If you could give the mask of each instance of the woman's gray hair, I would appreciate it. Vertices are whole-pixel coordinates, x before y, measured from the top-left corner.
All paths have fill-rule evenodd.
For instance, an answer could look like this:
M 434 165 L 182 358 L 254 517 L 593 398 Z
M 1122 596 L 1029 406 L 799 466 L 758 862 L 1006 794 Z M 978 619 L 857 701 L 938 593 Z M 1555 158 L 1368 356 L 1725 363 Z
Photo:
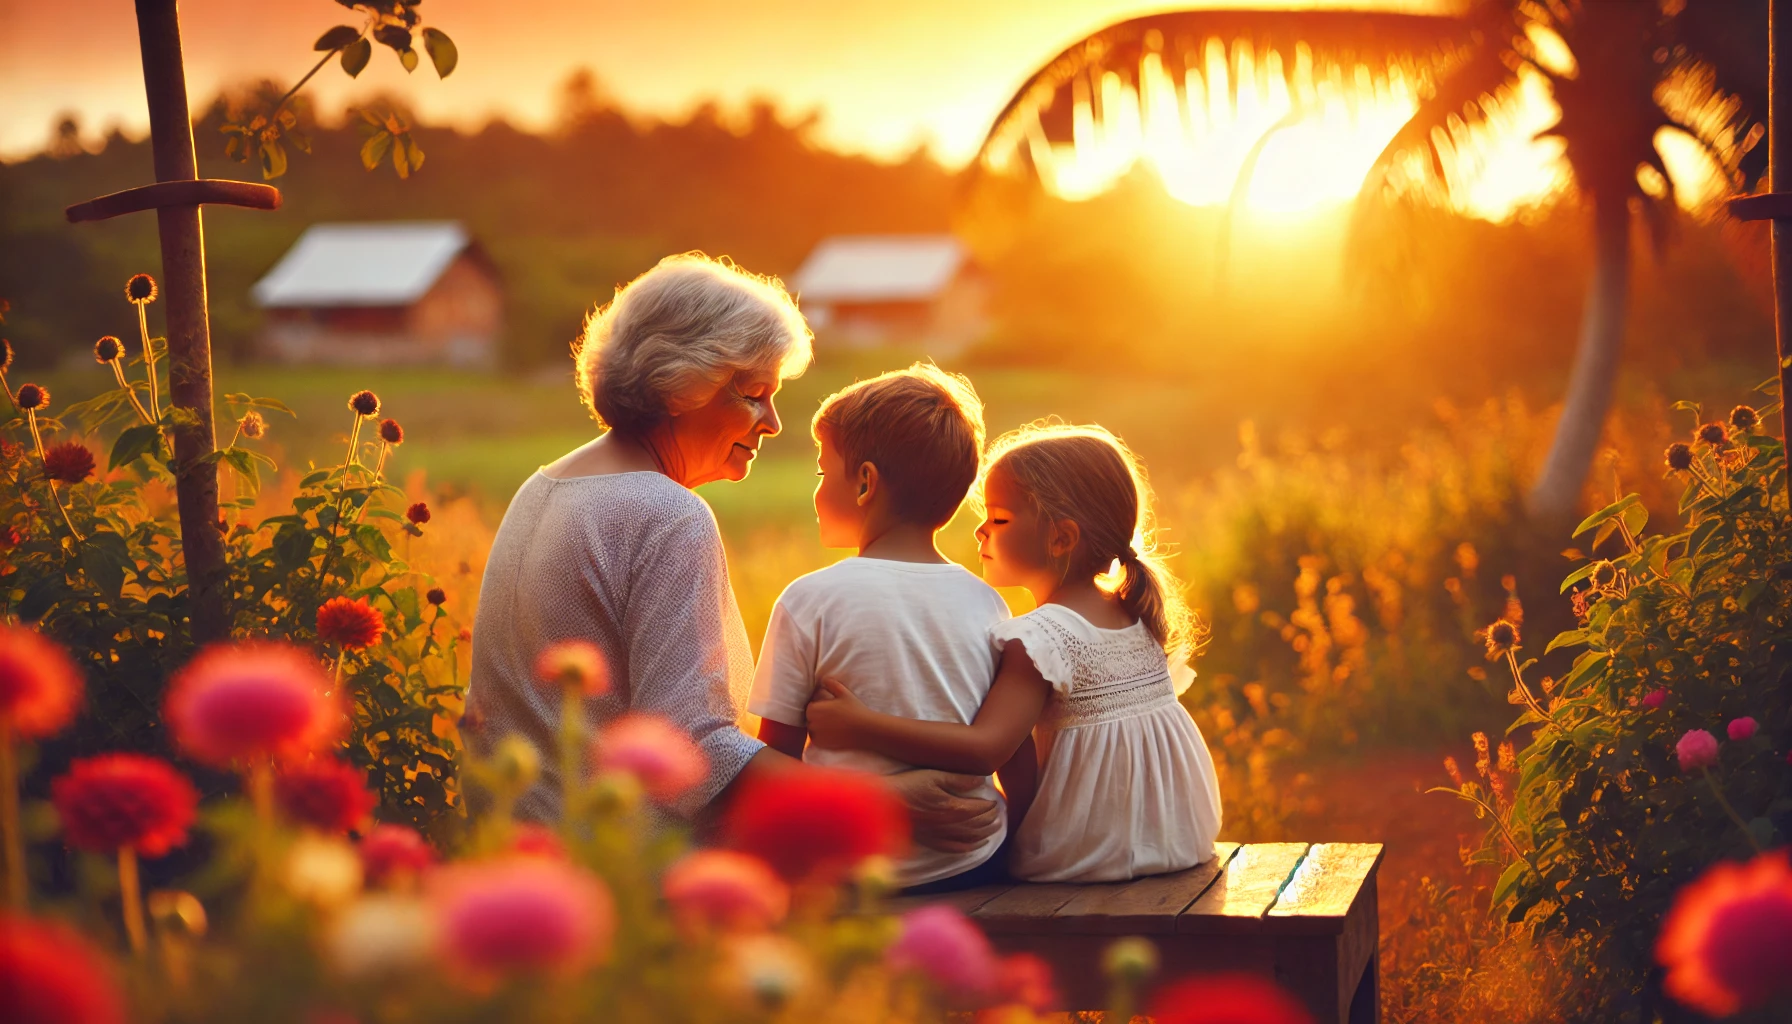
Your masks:
M 737 373 L 774 367 L 781 378 L 799 375 L 811 362 L 813 335 L 793 300 L 777 278 L 752 274 L 725 259 L 717 260 L 696 252 L 668 257 L 618 291 L 612 300 L 589 315 L 574 347 L 577 383 L 584 404 L 601 424 L 627 434 L 641 434 L 659 425 L 669 416 L 699 405 Z

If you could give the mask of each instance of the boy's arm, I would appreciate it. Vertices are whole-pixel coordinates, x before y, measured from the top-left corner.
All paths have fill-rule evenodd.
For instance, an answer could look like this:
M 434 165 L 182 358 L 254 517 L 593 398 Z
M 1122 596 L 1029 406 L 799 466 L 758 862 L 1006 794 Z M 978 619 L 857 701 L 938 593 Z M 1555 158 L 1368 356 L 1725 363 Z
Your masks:
M 1043 709 L 1051 687 L 1034 665 L 1020 640 L 1008 641 L 995 679 L 972 725 L 904 719 L 871 711 L 843 685 L 825 678 L 805 711 L 810 739 L 821 747 L 868 750 L 920 766 L 987 776 L 1006 763 L 1029 736 Z
M 1014 754 L 997 772 L 1008 807 L 1008 828 L 1011 835 L 1017 829 L 1029 810 L 1037 791 L 1039 771 L 1036 746 L 1030 732 Z
M 789 725 L 770 718 L 762 718 L 756 736 L 767 745 L 790 757 L 801 760 L 808 737 L 808 730 L 802 726 Z

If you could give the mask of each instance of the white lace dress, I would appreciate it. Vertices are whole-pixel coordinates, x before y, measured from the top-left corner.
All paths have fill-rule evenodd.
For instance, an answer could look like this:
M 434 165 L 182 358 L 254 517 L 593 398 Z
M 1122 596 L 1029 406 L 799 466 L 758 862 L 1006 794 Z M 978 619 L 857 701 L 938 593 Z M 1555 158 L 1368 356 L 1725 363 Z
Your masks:
M 1037 796 L 1014 839 L 1011 868 L 1016 877 L 1037 882 L 1087 882 L 1114 881 L 1189 868 L 1210 858 L 1221 821 L 1221 806 L 1212 758 L 1199 731 L 1178 701 L 1165 653 L 1141 622 L 1120 630 L 1099 628 L 1063 605 L 1046 605 L 990 629 L 997 646 L 1017 638 L 1053 689 L 1035 734 L 1041 766 Z

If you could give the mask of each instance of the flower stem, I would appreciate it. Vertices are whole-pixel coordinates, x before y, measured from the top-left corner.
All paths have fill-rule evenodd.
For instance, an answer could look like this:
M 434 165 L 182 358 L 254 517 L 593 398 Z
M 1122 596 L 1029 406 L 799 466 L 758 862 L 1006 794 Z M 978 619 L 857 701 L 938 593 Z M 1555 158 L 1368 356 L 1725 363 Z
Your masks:
M 1515 686 L 1522 697 L 1530 708 L 1543 719 L 1560 728 L 1550 713 L 1529 690 L 1522 677 L 1514 649 L 1507 649 L 1506 654 L 1506 659 L 1514 681 Z
M 343 483 L 346 487 L 349 466 L 359 466 L 356 453 L 359 435 L 364 417 L 357 412 L 349 438 L 348 449 L 344 465 L 344 474 Z
M 125 846 L 120 848 L 117 855 L 124 923 L 133 953 L 139 956 L 145 955 L 147 945 L 147 935 L 144 922 L 137 855 L 133 847 Z
M 154 416 L 153 422 L 160 420 L 159 388 L 156 362 L 147 328 L 146 303 L 135 303 L 138 313 L 143 351 L 149 386 L 150 409 Z
M 16 911 L 21 911 L 26 907 L 27 892 L 23 845 L 19 819 L 19 802 L 16 757 L 11 726 L 0 718 L 0 831 L 3 835 L 5 865 L 6 905 Z
M 1727 815 L 1743 834 L 1756 854 L 1765 852 L 1753 832 L 1727 799 L 1708 767 L 1701 767 L 1701 772 L 1718 802 Z
M 115 358 L 110 363 L 120 388 L 124 390 L 136 411 L 145 424 L 155 423 L 135 393 L 134 388 L 126 379 L 120 360 Z
M 560 743 L 562 808 L 561 815 L 563 826 L 570 836 L 576 816 L 573 810 L 574 799 L 581 788 L 580 783 L 584 718 L 583 693 L 579 684 L 562 686 L 562 714 Z
M 28 421 L 35 446 L 46 472 L 46 479 L 52 498 L 70 533 L 77 543 L 84 541 L 84 537 L 74 526 L 66 508 L 62 504 L 55 481 L 47 477 L 47 458 L 36 419 L 35 410 L 27 410 Z
M 334 674 L 334 689 L 340 690 L 342 681 L 342 677 L 344 662 L 346 654 L 346 647 L 339 649 L 338 657 L 335 659 Z

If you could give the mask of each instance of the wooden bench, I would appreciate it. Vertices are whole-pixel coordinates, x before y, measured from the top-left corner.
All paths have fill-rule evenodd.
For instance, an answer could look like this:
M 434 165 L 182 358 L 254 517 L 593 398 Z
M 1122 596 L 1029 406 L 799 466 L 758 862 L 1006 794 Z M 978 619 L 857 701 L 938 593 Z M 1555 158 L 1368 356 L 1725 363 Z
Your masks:
M 1304 1001 L 1321 1024 L 1372 1024 L 1379 1020 L 1377 871 L 1383 851 L 1381 844 L 1219 843 L 1213 860 L 1186 871 L 1113 884 L 1017 884 L 992 886 L 937 896 L 894 900 L 898 912 L 928 903 L 949 903 L 970 915 L 1003 953 L 1032 952 L 1048 961 L 1070 1009 L 1101 1009 L 1107 1002 L 1107 982 L 1100 967 L 1103 950 L 1118 936 L 1146 936 L 1158 946 L 1162 966 L 1153 981 L 1163 982 L 1196 972 L 1242 970 L 1269 976 Z

